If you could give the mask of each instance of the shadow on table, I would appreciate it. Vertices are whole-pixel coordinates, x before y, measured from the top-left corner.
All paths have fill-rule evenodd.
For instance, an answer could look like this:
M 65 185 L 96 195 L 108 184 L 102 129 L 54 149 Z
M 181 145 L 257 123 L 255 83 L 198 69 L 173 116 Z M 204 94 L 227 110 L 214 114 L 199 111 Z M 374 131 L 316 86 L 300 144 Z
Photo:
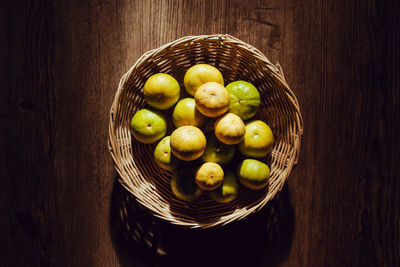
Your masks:
M 289 254 L 293 237 L 294 221 L 293 211 L 287 186 L 270 202 L 260 211 L 249 216 L 245 219 L 217 229 L 206 230 L 194 229 L 184 229 L 165 222 L 149 214 L 119 183 L 115 182 L 112 198 L 112 203 L 110 219 L 110 229 L 115 249 L 123 266 L 274 266 L 285 259 Z

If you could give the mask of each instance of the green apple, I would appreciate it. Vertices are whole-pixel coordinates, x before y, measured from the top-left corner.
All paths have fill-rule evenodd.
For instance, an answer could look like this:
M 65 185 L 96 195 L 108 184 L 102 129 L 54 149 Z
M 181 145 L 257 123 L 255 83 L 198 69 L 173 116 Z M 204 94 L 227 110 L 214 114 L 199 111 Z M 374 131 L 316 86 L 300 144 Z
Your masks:
M 264 188 L 268 184 L 270 175 L 270 171 L 268 166 L 264 163 L 260 161 L 253 159 L 244 159 L 239 165 L 237 172 L 238 178 L 240 183 L 245 186 L 249 188 L 254 190 L 258 190 Z
M 209 192 L 210 195 L 212 199 L 219 203 L 228 203 L 232 201 L 237 197 L 239 189 L 239 185 L 236 178 L 235 174 L 231 171 L 227 171 L 224 176 L 222 185 L 218 188 Z
M 177 168 L 180 162 L 180 160 L 174 156 L 172 152 L 171 153 L 170 140 L 170 136 L 166 136 L 158 143 L 154 151 L 154 156 L 157 163 L 161 168 L 172 171 L 173 170 Z
M 194 98 L 186 98 L 181 100 L 180 100 L 175 107 L 172 115 L 174 124 L 177 128 L 186 125 L 190 125 L 195 126 L 200 128 L 203 127 L 207 119 L 196 107 L 195 101 Z
M 245 81 L 239 80 L 240 81 L 235 81 L 228 84 L 225 88 L 229 91 L 230 99 L 229 112 L 233 113 L 237 115 L 243 119 L 241 120 L 247 120 L 253 117 L 257 112 L 260 106 L 260 95 L 256 87 L 250 83 Z
M 154 108 L 161 110 L 167 109 L 171 107 L 178 101 L 180 94 L 180 88 L 179 84 L 175 78 L 170 75 L 163 73 L 158 73 L 151 76 L 146 82 L 143 89 L 145 99 L 148 104 Z
M 222 166 L 224 166 L 230 162 L 234 156 L 235 155 L 236 147 L 232 145 L 229 145 L 225 144 L 218 140 L 212 131 L 211 131 L 206 134 L 206 136 L 207 142 L 204 154 L 202 155 L 201 160 L 204 162 L 212 162 L 220 164 Z
M 259 158 L 266 156 L 271 150 L 274 142 L 274 137 L 272 132 L 269 126 L 264 122 L 260 120 L 253 120 L 245 124 L 246 131 L 245 132 L 244 139 L 239 143 L 238 148 L 241 153 L 245 156 Z
M 171 179 L 171 189 L 173 193 L 178 199 L 189 202 L 194 200 L 198 198 L 202 194 L 202 190 L 198 186 L 195 181 L 195 168 L 192 166 L 187 167 L 179 169 L 174 173 Z
M 167 123 L 165 118 L 160 112 L 147 109 L 141 109 L 135 113 L 131 121 L 131 125 L 132 133 L 136 140 L 140 142 L 148 144 L 153 143 L 161 139 L 165 135 L 167 127 Z

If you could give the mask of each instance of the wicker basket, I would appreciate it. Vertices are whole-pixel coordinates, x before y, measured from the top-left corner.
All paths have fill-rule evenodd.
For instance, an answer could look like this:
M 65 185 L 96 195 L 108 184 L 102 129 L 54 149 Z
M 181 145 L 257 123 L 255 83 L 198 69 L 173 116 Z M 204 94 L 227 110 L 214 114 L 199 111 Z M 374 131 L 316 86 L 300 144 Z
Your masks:
M 109 129 L 109 148 L 122 184 L 144 206 L 156 216 L 175 224 L 190 228 L 209 228 L 223 225 L 239 220 L 260 209 L 281 190 L 298 158 L 302 131 L 302 119 L 297 99 L 287 84 L 279 64 L 273 65 L 260 51 L 236 38 L 223 34 L 215 35 L 187 36 L 150 51 L 141 56 L 120 81 L 111 109 Z M 261 107 L 256 116 L 266 122 L 271 128 L 275 137 L 273 151 L 263 159 L 270 166 L 271 174 L 269 186 L 262 190 L 254 191 L 241 187 L 237 199 L 228 204 L 217 204 L 205 193 L 197 200 L 191 203 L 181 201 L 174 197 L 170 189 L 170 180 L 172 173 L 159 168 L 153 158 L 154 145 L 147 145 L 137 142 L 130 134 L 130 120 L 136 111 L 146 106 L 142 89 L 145 82 L 151 75 L 160 72 L 171 74 L 180 82 L 182 97 L 188 96 L 183 85 L 184 74 L 189 67 L 199 63 L 206 63 L 216 66 L 222 73 L 226 84 L 239 79 L 248 81 L 259 89 L 261 96 Z M 170 120 L 167 135 L 173 131 L 173 124 Z

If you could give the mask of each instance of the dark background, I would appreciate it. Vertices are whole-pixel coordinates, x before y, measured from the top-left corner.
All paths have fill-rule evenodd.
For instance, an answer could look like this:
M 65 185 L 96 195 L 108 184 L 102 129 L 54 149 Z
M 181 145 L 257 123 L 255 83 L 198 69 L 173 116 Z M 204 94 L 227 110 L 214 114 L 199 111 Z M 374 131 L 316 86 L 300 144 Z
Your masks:
M 222 266 L 400 266 L 400 256 L 399 107 L 400 95 L 399 70 L 399 1 L 348 0 L 196 1 L 48 1 L 1 1 L 0 8 L 0 126 L 1 130 L 0 179 L 0 266 L 212 266 L 218 264 Z M 215 231 L 185 231 L 157 221 L 140 208 L 119 184 L 107 146 L 109 111 L 120 78 L 144 52 L 183 36 L 213 33 L 228 33 L 258 48 L 273 62 L 279 61 L 289 84 L 298 98 L 304 120 L 304 130 L 299 165 L 295 168 L 282 192 L 260 212 L 243 221 Z

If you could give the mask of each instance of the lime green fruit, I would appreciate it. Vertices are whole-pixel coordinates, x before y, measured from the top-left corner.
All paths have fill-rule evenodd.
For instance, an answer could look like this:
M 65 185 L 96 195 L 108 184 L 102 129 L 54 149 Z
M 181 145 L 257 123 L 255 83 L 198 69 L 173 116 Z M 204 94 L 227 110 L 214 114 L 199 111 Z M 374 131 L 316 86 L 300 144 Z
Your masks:
M 146 102 L 151 106 L 155 108 L 160 110 L 164 110 L 169 108 L 175 104 L 178 100 L 180 95 L 180 88 L 179 84 L 175 78 L 170 75 L 163 73 L 159 73 L 151 76 L 146 82 L 143 89 Z
M 218 188 L 209 192 L 210 195 L 212 199 L 219 203 L 228 203 L 232 201 L 237 198 L 238 193 L 239 189 L 239 185 L 236 178 L 235 174 L 231 171 L 227 171 L 229 172 L 225 172 L 225 173 L 222 185 Z
M 200 128 L 203 127 L 207 120 L 207 119 L 196 107 L 195 100 L 192 98 L 187 98 L 180 100 L 175 107 L 173 113 L 173 120 L 174 124 L 177 128 L 186 125 L 192 125 Z
M 238 178 L 241 184 L 249 188 L 254 190 L 258 190 L 264 188 L 268 184 L 270 175 L 270 171 L 268 166 L 264 163 L 260 161 L 253 159 L 244 159 L 239 165 L 237 172 Z
M 181 200 L 190 202 L 195 200 L 202 194 L 202 190 L 198 186 L 195 181 L 195 168 L 184 168 L 180 169 L 174 173 L 171 179 L 171 189 L 173 193 L 177 198 Z
M 238 144 L 238 148 L 241 153 L 246 156 L 250 157 L 259 158 L 263 157 L 268 154 L 271 150 L 274 142 L 274 137 L 272 132 L 270 128 L 267 124 L 260 120 L 253 120 L 245 124 L 246 131 L 245 132 L 244 139 Z
M 235 146 L 229 145 L 223 143 L 217 139 L 213 132 L 210 132 L 206 134 L 206 136 L 207 142 L 205 151 L 201 158 L 203 162 L 214 162 L 220 164 L 221 166 L 225 166 L 227 164 L 231 161 L 235 154 L 236 148 Z
M 174 130 L 171 135 L 170 142 L 172 153 L 180 159 L 187 161 L 191 161 L 201 157 L 205 150 L 206 144 L 206 138 L 203 133 L 200 129 L 194 126 L 186 125 L 188 126 L 182 126 Z
M 210 82 L 216 82 L 222 85 L 224 85 L 223 77 L 220 71 L 216 68 L 210 65 L 206 64 L 198 64 L 189 68 L 185 74 L 184 79 L 184 85 L 187 92 L 192 96 L 194 96 L 196 92 L 198 87 L 205 83 Z
M 172 171 L 173 170 L 177 168 L 180 162 L 180 160 L 173 155 L 171 151 L 170 142 L 170 136 L 166 136 L 158 143 L 154 151 L 154 156 L 157 163 L 161 168 Z
M 131 125 L 132 133 L 136 140 L 140 142 L 148 144 L 153 143 L 161 139 L 165 135 L 167 127 L 167 123 L 164 116 L 160 112 L 147 109 L 141 109 L 135 113 L 131 121 Z
M 230 96 L 230 101 L 229 112 L 233 113 L 237 115 L 243 119 L 241 120 L 247 120 L 251 118 L 256 114 L 259 109 L 260 105 L 260 95 L 256 87 L 249 83 L 245 81 L 240 80 L 232 82 L 226 86 Z

